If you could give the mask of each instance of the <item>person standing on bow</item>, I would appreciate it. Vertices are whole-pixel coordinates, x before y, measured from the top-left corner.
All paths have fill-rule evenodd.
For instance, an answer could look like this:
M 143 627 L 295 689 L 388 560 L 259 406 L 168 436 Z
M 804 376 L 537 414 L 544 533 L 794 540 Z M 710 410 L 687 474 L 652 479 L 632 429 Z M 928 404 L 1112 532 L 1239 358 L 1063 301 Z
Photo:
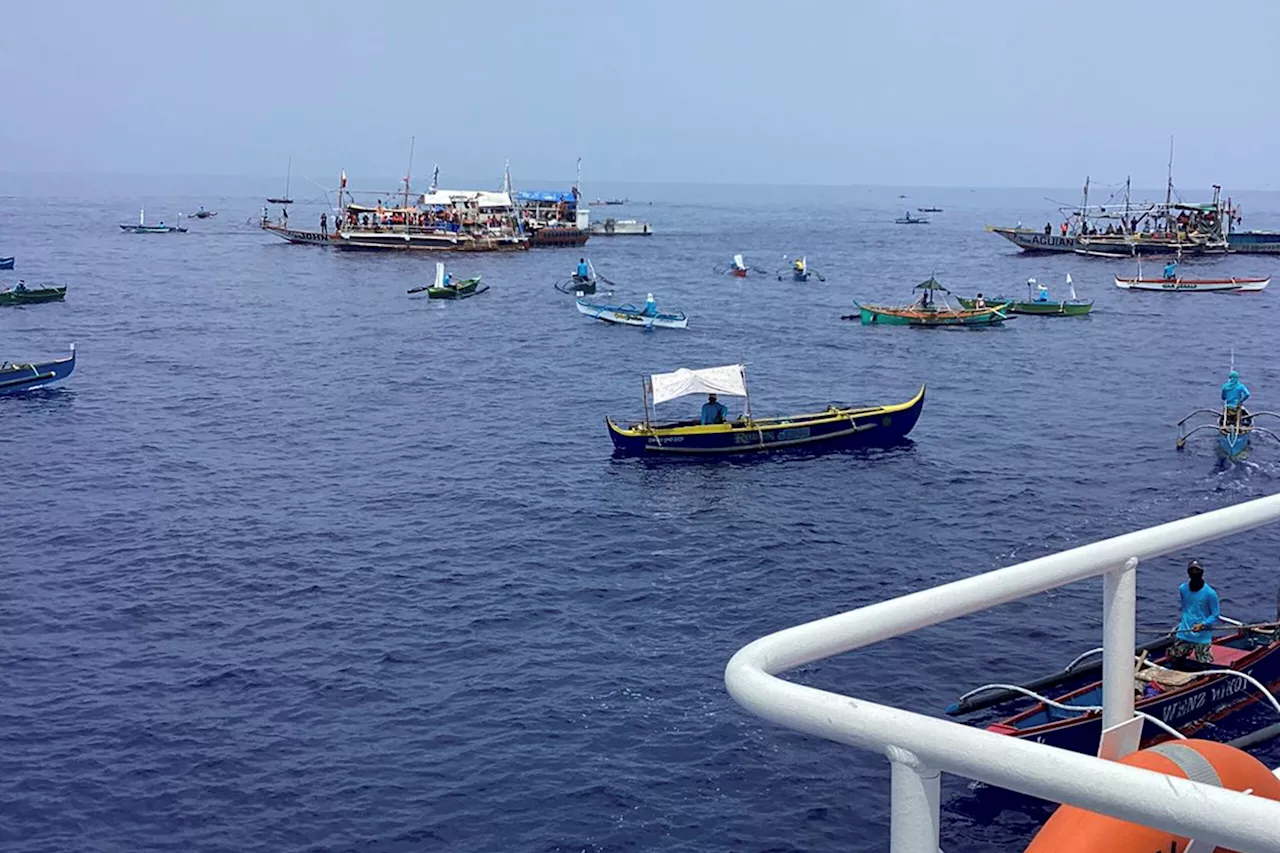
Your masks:
M 1163 274 L 1166 281 L 1173 281 L 1176 277 L 1177 260 L 1171 260 L 1165 265 Z
M 1175 639 L 1169 650 L 1170 657 L 1184 659 L 1191 656 L 1200 663 L 1213 663 L 1212 650 L 1212 627 L 1220 619 L 1220 604 L 1218 595 L 1214 589 L 1203 580 L 1203 570 L 1197 560 L 1191 560 L 1187 568 L 1188 580 L 1179 586 L 1181 617 Z
M 1229 419 L 1234 419 L 1237 427 L 1243 422 L 1248 423 L 1248 415 L 1243 403 L 1251 396 L 1249 390 L 1239 379 L 1238 371 L 1231 370 L 1228 379 L 1221 387 L 1221 396 L 1224 406 L 1222 422 L 1225 426 Z

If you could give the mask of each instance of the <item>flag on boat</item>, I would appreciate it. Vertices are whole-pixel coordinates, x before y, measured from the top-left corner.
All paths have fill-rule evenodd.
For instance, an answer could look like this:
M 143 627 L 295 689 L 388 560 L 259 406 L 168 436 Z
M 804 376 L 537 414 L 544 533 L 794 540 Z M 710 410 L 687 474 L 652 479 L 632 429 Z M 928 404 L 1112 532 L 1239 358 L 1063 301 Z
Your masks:
M 1066 273 L 1066 283 L 1070 290 L 1070 296 L 1072 300 L 1076 300 L 1077 296 L 1070 273 Z

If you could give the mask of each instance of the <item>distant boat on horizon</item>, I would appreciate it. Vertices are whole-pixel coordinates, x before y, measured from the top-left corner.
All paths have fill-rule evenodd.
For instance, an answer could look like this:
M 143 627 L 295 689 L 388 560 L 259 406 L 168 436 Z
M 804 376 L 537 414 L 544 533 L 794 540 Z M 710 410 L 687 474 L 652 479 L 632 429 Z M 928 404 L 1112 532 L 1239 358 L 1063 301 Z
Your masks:
M 286 192 L 283 197 L 269 197 L 266 199 L 268 203 L 285 205 L 294 203 L 289 195 L 291 175 L 291 155 L 288 162 L 286 178 Z

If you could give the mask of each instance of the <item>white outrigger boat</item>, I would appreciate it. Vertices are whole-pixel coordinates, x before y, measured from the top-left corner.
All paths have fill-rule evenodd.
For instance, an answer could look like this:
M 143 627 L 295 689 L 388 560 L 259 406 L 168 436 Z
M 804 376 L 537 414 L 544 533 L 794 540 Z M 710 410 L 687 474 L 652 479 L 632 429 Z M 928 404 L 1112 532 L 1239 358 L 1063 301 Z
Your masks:
M 607 323 L 645 327 L 673 328 L 682 329 L 687 328 L 688 317 L 683 312 L 665 313 L 658 311 L 652 294 L 648 294 L 647 299 L 643 307 L 626 304 L 618 306 L 595 305 L 582 298 L 576 300 L 578 311 L 583 314 Z
M 1125 277 L 1115 276 L 1115 286 L 1124 289 L 1146 291 L 1175 292 L 1261 292 L 1269 285 L 1270 278 L 1187 279 L 1178 277 L 1170 279 L 1158 278 Z

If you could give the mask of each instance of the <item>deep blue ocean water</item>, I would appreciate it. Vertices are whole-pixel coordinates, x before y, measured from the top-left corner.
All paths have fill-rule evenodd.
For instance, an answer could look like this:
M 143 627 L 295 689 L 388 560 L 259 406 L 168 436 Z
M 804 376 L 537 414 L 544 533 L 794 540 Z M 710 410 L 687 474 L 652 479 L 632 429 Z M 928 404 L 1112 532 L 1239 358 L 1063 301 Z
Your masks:
M 455 275 L 482 274 L 491 291 L 452 305 L 405 296 L 432 275 L 432 259 L 341 254 L 284 244 L 247 224 L 262 208 L 257 194 L 201 195 L 188 183 L 181 192 L 113 189 L 7 196 L 0 205 L 0 253 L 19 257 L 12 278 L 68 284 L 66 303 L 0 311 L 0 359 L 53 358 L 76 342 L 80 366 L 59 388 L 0 401 L 5 457 L 0 476 L 7 536 L 0 538 L 0 849 L 7 851 L 699 851 L 886 850 L 889 766 L 882 757 L 791 733 L 750 717 L 725 694 L 722 668 L 736 649 L 764 633 L 873 601 L 1275 491 L 1280 447 L 1259 447 L 1249 465 L 1218 470 L 1208 440 L 1176 453 L 1174 422 L 1193 408 L 1213 405 L 1233 355 L 1260 408 L 1280 408 L 1276 296 L 1172 296 L 1118 292 L 1110 278 L 1131 263 L 1021 255 L 982 224 L 1044 221 L 1054 208 L 1039 192 L 794 188 L 629 188 L 640 203 L 606 213 L 652 220 L 657 237 L 591 241 L 586 252 L 624 301 L 656 300 L 692 316 L 687 332 L 610 328 L 583 318 L 553 286 L 582 254 L 574 249 L 449 259 Z M 782 414 L 832 402 L 904 401 L 927 382 L 926 408 L 908 447 L 859 454 L 691 464 L 612 459 L 603 416 L 639 417 L 642 373 L 747 360 L 754 412 Z M 1053 670 L 1100 640 L 1100 584 L 1081 584 L 805 669 L 799 679 L 933 714 L 969 687 Z M 839 319 L 858 300 L 899 303 L 931 272 L 959 293 L 1021 293 L 1030 275 L 1059 288 L 1066 272 L 1098 308 L 1088 319 L 1020 318 L 1003 328 L 974 331 L 865 328 Z M 1141 567 L 1139 624 L 1171 623 L 1186 557 L 1199 556 L 1229 615 L 1248 621 L 1274 615 L 1278 532 L 1269 529 Z M 944 849 L 1018 851 L 1044 812 L 975 810 L 966 780 L 945 780 Z M 803 252 L 826 283 L 721 278 L 710 271 L 736 252 L 768 270 Z M 179 236 L 120 234 L 144 203 L 153 221 L 202 204 L 221 213 Z M 1184 265 L 1184 271 L 1271 275 L 1275 259 L 1236 257 Z M 1280 226 L 1280 195 L 1256 194 L 1244 200 L 1248 227 Z M 933 203 L 946 209 L 926 227 L 893 226 L 893 216 Z M 322 208 L 297 204 L 291 222 L 309 227 Z M 672 415 L 691 415 L 698 399 L 664 405 Z M 1280 746 L 1257 751 L 1280 765 Z

